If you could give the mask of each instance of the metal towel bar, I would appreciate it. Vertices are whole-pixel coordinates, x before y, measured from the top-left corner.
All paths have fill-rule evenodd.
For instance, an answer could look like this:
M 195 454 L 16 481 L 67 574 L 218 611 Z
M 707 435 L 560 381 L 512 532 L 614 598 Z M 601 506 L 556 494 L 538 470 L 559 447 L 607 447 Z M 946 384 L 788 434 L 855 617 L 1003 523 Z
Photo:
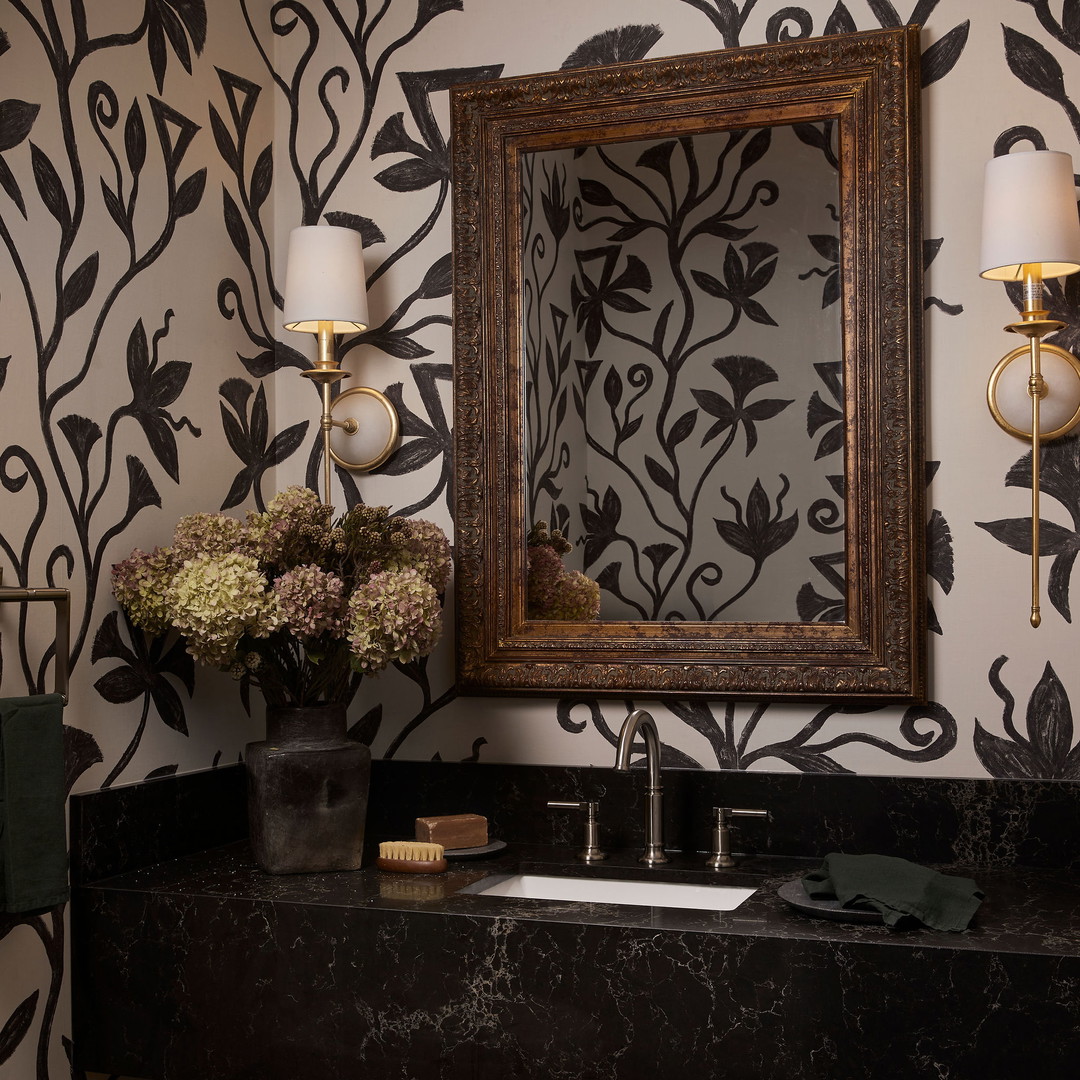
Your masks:
M 50 601 L 55 604 L 56 614 L 55 645 L 55 692 L 61 696 L 66 705 L 68 701 L 68 659 L 70 644 L 70 593 L 68 589 L 50 587 L 36 588 L 27 588 L 6 586 L 2 585 L 2 570 L 0 570 L 0 603 L 7 602 L 25 603 L 39 601 Z

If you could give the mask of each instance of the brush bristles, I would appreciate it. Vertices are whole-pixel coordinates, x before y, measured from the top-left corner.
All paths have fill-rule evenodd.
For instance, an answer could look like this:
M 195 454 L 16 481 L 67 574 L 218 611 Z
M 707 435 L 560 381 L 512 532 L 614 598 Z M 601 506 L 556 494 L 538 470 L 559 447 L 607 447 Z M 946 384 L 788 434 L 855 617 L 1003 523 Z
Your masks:
M 444 848 L 442 844 L 410 841 L 386 841 L 379 844 L 379 854 L 381 858 L 401 861 L 418 862 L 436 861 L 442 858 L 444 853 Z

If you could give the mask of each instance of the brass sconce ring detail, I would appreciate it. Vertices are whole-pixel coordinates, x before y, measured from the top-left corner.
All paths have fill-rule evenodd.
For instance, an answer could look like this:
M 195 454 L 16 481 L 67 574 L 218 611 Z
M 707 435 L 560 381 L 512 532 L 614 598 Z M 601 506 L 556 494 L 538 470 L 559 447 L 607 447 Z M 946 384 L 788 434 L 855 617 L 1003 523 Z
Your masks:
M 990 411 L 998 425 L 1009 434 L 1021 439 L 1030 440 L 1033 433 L 1029 430 L 1019 428 L 1006 419 L 997 402 L 997 391 L 999 383 L 1007 367 L 1015 360 L 1023 360 L 1027 362 L 1030 358 L 1030 346 L 1026 344 L 1016 348 L 1002 357 L 992 371 L 987 386 L 987 403 Z M 1040 343 L 1041 354 L 1052 354 L 1068 363 L 1080 384 L 1080 360 L 1068 351 L 1050 343 Z M 1040 433 L 1040 441 L 1050 441 L 1068 433 L 1080 422 L 1080 403 L 1072 415 L 1065 423 L 1051 431 Z
M 345 400 L 357 395 L 370 397 L 376 400 L 386 412 L 390 429 L 386 443 L 377 455 L 366 461 L 353 461 L 343 458 L 331 446 L 330 453 L 333 460 L 340 466 L 354 471 L 367 472 L 374 470 L 384 463 L 394 451 L 400 434 L 400 421 L 395 407 L 385 395 L 376 389 L 361 386 L 348 389 L 336 397 L 329 408 L 331 416 Z M 356 422 L 351 418 L 351 429 L 345 428 L 348 434 L 354 434 L 356 430 Z M 344 427 L 350 422 L 335 421 L 335 426 Z

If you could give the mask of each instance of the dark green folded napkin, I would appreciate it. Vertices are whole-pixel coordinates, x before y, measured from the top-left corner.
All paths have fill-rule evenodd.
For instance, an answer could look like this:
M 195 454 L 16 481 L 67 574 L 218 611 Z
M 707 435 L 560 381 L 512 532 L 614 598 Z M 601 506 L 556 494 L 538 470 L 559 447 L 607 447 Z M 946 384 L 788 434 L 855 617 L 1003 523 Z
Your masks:
M 932 929 L 960 931 L 967 928 L 985 895 L 973 879 L 940 873 L 899 858 L 877 855 L 851 855 L 831 852 L 825 859 L 820 869 L 803 876 L 803 886 L 810 899 L 837 899 L 843 907 L 880 910 L 887 926 L 894 927 L 908 920 L 915 920 Z
M 57 694 L 0 699 L 0 912 L 17 913 L 49 908 L 69 899 L 66 852 L 64 751 L 63 746 L 63 699 Z

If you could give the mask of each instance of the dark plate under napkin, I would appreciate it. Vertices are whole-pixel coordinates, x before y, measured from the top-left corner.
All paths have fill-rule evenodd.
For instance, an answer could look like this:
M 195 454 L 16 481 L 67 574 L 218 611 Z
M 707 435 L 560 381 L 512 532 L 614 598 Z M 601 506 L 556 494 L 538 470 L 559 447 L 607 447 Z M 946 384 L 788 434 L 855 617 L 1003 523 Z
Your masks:
M 813 899 L 807 896 L 801 877 L 783 884 L 776 893 L 795 909 L 807 915 L 843 922 L 855 923 L 882 924 L 883 916 L 879 911 L 853 908 L 844 908 L 838 900 Z

